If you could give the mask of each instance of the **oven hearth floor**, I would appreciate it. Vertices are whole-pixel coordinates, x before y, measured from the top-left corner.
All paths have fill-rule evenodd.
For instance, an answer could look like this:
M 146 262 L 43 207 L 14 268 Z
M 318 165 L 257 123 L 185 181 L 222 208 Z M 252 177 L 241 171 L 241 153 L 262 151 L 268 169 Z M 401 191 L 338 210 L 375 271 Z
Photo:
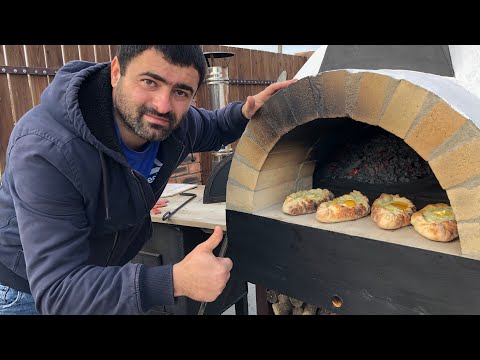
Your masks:
M 265 217 L 281 221 L 329 231 L 381 241 L 447 254 L 479 260 L 475 257 L 461 254 L 460 242 L 458 238 L 450 242 L 445 243 L 428 240 L 416 232 L 412 225 L 395 230 L 387 230 L 379 228 L 372 220 L 370 215 L 360 219 L 336 223 L 320 223 L 315 218 L 315 214 L 309 214 L 294 216 L 283 213 L 281 205 L 276 205 L 253 213 L 253 215 Z

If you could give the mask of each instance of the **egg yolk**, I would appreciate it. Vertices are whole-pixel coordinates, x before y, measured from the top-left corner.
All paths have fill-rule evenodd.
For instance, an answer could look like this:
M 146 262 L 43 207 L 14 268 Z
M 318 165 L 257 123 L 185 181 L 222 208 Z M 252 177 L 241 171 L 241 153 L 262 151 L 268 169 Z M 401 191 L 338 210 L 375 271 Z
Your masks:
M 404 203 L 398 202 L 393 202 L 389 204 L 401 210 L 405 210 L 408 206 L 409 205 Z
M 350 207 L 354 207 L 356 204 L 356 202 L 352 200 L 345 200 L 345 204 Z

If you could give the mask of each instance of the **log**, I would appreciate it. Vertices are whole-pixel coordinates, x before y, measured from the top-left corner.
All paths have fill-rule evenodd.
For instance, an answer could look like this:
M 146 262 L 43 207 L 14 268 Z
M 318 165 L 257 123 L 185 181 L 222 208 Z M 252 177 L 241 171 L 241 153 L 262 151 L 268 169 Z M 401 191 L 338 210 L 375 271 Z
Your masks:
M 294 307 L 301 307 L 303 305 L 303 301 L 301 301 L 291 297 L 289 297 L 290 302 L 291 302 Z
M 278 297 L 278 302 L 281 303 L 287 303 L 291 304 L 291 303 L 288 296 L 283 294 L 278 294 L 277 299 Z
M 303 311 L 305 310 L 301 307 L 293 307 L 292 311 L 292 315 L 303 315 Z
M 278 302 L 277 295 L 278 295 L 276 291 L 272 290 L 267 290 L 266 297 L 267 301 L 272 304 Z
M 317 312 L 318 315 L 335 315 L 334 313 L 330 311 L 325 309 L 319 308 Z
M 304 309 L 302 315 L 316 315 L 317 310 L 317 306 L 308 304 L 307 303 Z
M 293 307 L 290 302 L 285 302 L 281 303 L 280 302 L 272 304 L 272 308 L 275 315 L 289 315 Z

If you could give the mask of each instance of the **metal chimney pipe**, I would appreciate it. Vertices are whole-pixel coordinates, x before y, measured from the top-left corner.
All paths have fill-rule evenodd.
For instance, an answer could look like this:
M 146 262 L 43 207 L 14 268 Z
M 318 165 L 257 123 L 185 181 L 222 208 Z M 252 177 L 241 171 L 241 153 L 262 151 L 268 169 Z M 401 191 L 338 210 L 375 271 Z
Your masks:
M 228 104 L 229 90 L 229 85 L 228 68 L 220 66 L 212 66 L 207 68 L 207 73 L 206 82 L 209 89 L 210 96 L 211 102 L 211 110 L 216 110 L 225 106 Z
M 208 67 L 207 72 L 206 83 L 209 90 L 211 106 L 211 110 L 217 110 L 227 105 L 229 97 L 229 87 L 228 64 L 223 66 L 214 64 L 214 59 L 219 59 L 232 57 L 235 54 L 228 52 L 205 52 L 204 55 L 207 61 Z M 213 157 L 212 162 L 212 170 L 225 157 L 233 153 L 233 149 L 229 143 L 227 146 L 223 146 L 219 151 L 212 152 Z M 209 63 L 209 58 L 212 62 L 212 64 Z

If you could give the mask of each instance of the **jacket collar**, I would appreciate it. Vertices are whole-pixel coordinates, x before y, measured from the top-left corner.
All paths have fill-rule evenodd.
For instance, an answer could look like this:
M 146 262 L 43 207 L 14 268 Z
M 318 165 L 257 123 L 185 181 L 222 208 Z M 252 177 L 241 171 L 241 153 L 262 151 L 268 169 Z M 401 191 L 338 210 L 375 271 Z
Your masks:
M 103 144 L 107 147 L 117 152 L 121 152 L 121 147 L 114 126 L 112 91 L 110 80 L 110 64 L 86 78 L 82 84 L 78 93 L 78 98 L 79 104 L 85 123 L 94 136 Z

